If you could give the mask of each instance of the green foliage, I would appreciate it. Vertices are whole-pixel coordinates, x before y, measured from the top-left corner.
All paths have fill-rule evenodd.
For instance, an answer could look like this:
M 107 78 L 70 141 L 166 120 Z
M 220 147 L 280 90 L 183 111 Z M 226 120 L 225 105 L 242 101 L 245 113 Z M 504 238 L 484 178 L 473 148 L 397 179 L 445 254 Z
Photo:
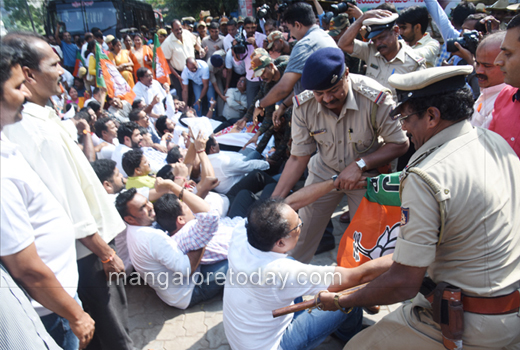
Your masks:
M 27 7 L 28 6 L 37 32 L 44 35 L 44 27 L 43 23 L 45 16 L 44 7 L 40 6 L 38 9 L 26 0 L 3 0 L 4 9 L 7 11 L 8 15 L 2 18 L 4 25 L 7 30 L 26 30 L 33 31 L 31 21 Z

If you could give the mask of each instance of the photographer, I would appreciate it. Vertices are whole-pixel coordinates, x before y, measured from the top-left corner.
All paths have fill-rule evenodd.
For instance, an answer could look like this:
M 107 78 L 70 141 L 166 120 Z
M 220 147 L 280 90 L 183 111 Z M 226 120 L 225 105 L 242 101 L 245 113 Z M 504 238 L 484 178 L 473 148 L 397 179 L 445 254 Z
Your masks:
M 283 99 L 285 99 L 280 107 L 273 115 L 273 120 L 274 124 L 279 124 L 279 119 L 286 109 L 292 106 L 292 96 L 287 98 L 293 91 L 295 96 L 303 91 L 300 80 L 305 63 L 311 54 L 321 48 L 328 47 L 336 47 L 334 40 L 324 31 L 316 25 L 316 19 L 311 5 L 299 2 L 292 5 L 284 12 L 282 21 L 286 24 L 290 31 L 291 35 L 298 40 L 291 53 L 287 68 L 283 76 L 264 98 L 258 101 L 256 107 L 261 109 L 270 106 Z
M 243 60 L 246 68 L 246 77 L 247 81 L 246 85 L 247 101 L 248 106 L 254 102 L 254 98 L 260 89 L 261 81 L 259 78 L 255 78 L 253 69 L 251 69 L 251 56 L 256 48 L 263 47 L 263 43 L 266 38 L 265 35 L 256 31 L 256 21 L 253 17 L 249 16 L 244 19 L 244 29 L 246 33 L 246 38 L 243 37 L 243 33 L 239 33 L 241 37 L 234 40 L 232 49 L 235 54 L 235 61 Z

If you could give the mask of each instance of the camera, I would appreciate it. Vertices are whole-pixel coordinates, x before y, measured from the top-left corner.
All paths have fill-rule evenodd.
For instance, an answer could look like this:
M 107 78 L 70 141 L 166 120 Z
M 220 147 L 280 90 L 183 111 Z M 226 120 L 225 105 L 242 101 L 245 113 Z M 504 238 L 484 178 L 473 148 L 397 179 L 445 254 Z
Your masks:
M 248 52 L 247 45 L 250 45 L 247 41 L 243 34 L 243 27 L 241 26 L 238 30 L 238 32 L 236 36 L 235 35 L 236 44 L 231 47 L 233 51 L 237 57 L 237 58 L 241 60 L 245 58 L 245 54 Z
M 267 4 L 263 4 L 258 10 L 257 13 L 257 17 L 258 19 L 262 19 L 265 18 L 268 13 L 270 9 L 270 8 Z
M 340 2 L 341 3 L 331 5 L 331 9 L 334 14 L 334 16 L 336 16 L 341 13 L 345 13 L 348 10 L 349 4 L 353 4 L 351 5 L 357 6 L 357 4 L 355 0 L 347 0 Z
M 446 42 L 446 47 L 448 52 L 454 52 L 459 51 L 455 45 L 456 42 L 460 44 L 464 48 L 468 50 L 474 55 L 477 47 L 479 43 L 479 36 L 477 30 L 466 32 L 460 37 L 449 39 Z

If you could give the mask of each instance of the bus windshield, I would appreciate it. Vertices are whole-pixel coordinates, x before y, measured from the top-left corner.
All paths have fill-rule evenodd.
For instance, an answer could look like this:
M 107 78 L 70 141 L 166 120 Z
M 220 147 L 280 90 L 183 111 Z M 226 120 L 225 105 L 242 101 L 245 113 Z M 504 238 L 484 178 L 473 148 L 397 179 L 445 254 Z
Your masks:
M 104 2 L 84 1 L 81 3 L 80 1 L 76 1 L 70 4 L 56 4 L 56 9 L 59 20 L 65 23 L 66 27 L 66 30 L 74 34 L 84 33 L 94 27 L 100 28 L 105 35 L 110 34 L 115 35 L 116 31 L 117 19 L 116 10 L 111 2 Z M 86 23 L 84 23 L 83 17 L 84 13 L 86 18 Z

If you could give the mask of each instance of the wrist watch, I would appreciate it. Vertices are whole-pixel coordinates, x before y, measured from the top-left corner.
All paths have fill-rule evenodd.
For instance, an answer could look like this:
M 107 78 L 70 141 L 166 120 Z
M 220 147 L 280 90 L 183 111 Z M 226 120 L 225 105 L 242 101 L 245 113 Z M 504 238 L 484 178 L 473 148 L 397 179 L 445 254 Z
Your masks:
M 333 180 L 333 184 L 335 182 L 338 177 L 338 175 L 334 175 L 330 178 Z
M 363 172 L 367 170 L 367 167 L 365 161 L 361 158 L 359 158 L 355 161 L 358 167 L 359 167 L 362 172 L 363 170 Z
M 258 99 L 255 104 L 255 108 L 264 108 L 260 106 L 260 99 Z

